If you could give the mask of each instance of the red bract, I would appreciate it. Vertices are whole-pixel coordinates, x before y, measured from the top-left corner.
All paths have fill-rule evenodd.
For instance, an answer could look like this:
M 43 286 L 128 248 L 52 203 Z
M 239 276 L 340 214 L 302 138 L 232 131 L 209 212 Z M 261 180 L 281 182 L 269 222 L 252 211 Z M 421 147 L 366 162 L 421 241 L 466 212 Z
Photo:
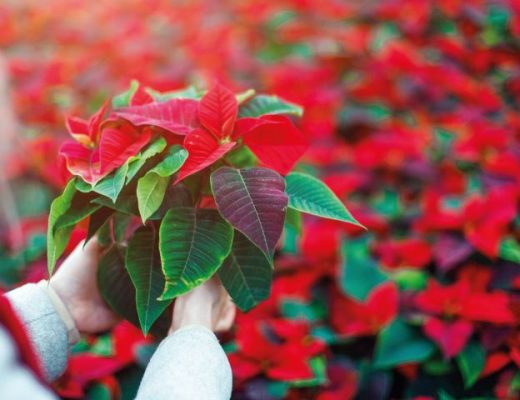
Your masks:
M 172 99 L 162 103 L 154 103 L 120 109 L 115 111 L 114 114 L 122 118 L 127 120 L 136 126 L 147 126 L 152 125 L 163 129 L 171 133 L 179 135 L 187 135 L 191 132 L 200 127 L 200 124 L 197 115 L 198 102 L 190 99 Z
M 243 134 L 243 141 L 260 160 L 265 165 L 284 175 L 291 171 L 295 164 L 307 150 L 308 144 L 305 138 L 302 134 L 292 123 L 286 116 L 273 116 L 262 117 L 259 124 Z
M 277 334 L 281 334 L 282 343 L 268 340 L 262 330 L 262 325 L 253 323 L 245 323 L 240 326 L 237 333 L 237 342 L 240 352 L 229 355 L 235 376 L 241 381 L 245 380 L 262 373 L 275 380 L 298 380 L 311 378 L 313 374 L 309 364 L 309 359 L 323 350 L 323 344 L 308 337 L 308 329 L 298 324 L 291 327 L 289 322 L 273 323 L 272 327 Z M 269 330 L 269 324 L 264 327 Z
M 236 146 L 236 141 L 241 139 L 264 164 L 282 174 L 286 174 L 291 170 L 295 163 L 304 153 L 308 146 L 300 131 L 284 116 L 266 116 L 259 118 L 244 118 L 237 120 L 238 110 L 238 104 L 234 94 L 230 90 L 217 83 L 200 101 L 198 111 L 198 118 L 204 129 L 195 130 L 185 137 L 184 144 L 189 153 L 189 157 L 185 164 L 180 170 L 177 182 L 199 171 L 212 164 Z
M 85 398 L 84 389 L 91 381 L 108 380 L 109 385 L 114 389 L 114 382 L 111 381 L 111 377 L 115 372 L 119 371 L 135 361 L 136 351 L 137 346 L 150 343 L 150 340 L 143 337 L 142 333 L 128 322 L 122 322 L 116 326 L 113 332 L 113 344 L 114 348 L 113 355 L 109 356 L 102 356 L 84 353 L 74 355 L 70 358 L 68 367 L 64 375 L 57 383 L 56 387 L 61 396 L 73 398 Z
M 198 118 L 201 124 L 206 129 L 197 129 L 185 137 L 184 142 L 184 146 L 188 151 L 189 155 L 187 160 L 180 170 L 176 183 L 191 175 L 209 166 L 222 157 L 234 147 L 236 143 L 231 138 L 238 113 L 238 103 L 233 93 L 228 89 L 217 83 L 200 101 L 198 105 Z
M 214 136 L 220 140 L 229 138 L 233 132 L 235 123 L 238 113 L 238 103 L 235 96 L 230 90 L 217 83 L 201 100 L 198 107 L 198 116 L 201 124 Z
M 127 161 L 129 157 L 134 156 L 148 143 L 151 137 L 151 131 L 147 130 L 141 132 L 127 123 L 123 123 L 117 126 L 107 126 L 102 129 L 101 124 L 107 105 L 105 104 L 88 122 L 77 118 L 68 118 L 68 126 L 69 132 L 78 142 L 65 142 L 60 149 L 60 154 L 65 158 L 69 171 L 74 175 L 81 176 L 86 182 L 94 184 Z
M 341 335 L 350 336 L 358 336 L 373 335 L 377 333 L 394 319 L 398 311 L 398 292 L 394 283 L 384 283 L 372 290 L 366 301 L 362 302 L 357 301 L 336 293 L 333 299 L 331 310 L 332 325 Z
M 339 367 L 341 366 L 331 366 L 327 372 L 330 381 L 326 389 L 317 396 L 316 400 L 350 400 L 355 396 L 358 385 L 358 377 L 355 370 Z
M 467 203 L 464 210 L 465 218 L 465 233 L 468 241 L 483 253 L 491 258 L 495 258 L 498 254 L 500 240 L 508 230 L 509 223 L 517 216 L 517 202 L 519 197 L 519 193 L 517 189 L 513 187 L 492 190 L 486 197 L 474 197 Z
M 445 322 L 436 318 L 429 318 L 423 327 L 425 334 L 431 339 L 438 344 L 445 358 L 450 358 L 459 354 L 465 346 L 473 331 L 471 323 L 462 320 L 458 320 L 453 322 Z
M 432 279 L 431 279 L 426 290 L 418 294 L 415 301 L 418 308 L 425 312 L 449 317 L 458 316 L 472 321 L 481 322 L 489 322 L 497 324 L 513 324 L 515 319 L 509 307 L 509 300 L 506 294 L 498 291 L 491 293 L 487 293 L 480 290 L 475 290 L 471 288 L 468 281 L 461 279 L 452 285 L 442 286 Z
M 79 143 L 88 148 L 92 148 L 97 145 L 101 131 L 100 128 L 104 116 L 109 106 L 109 102 L 105 102 L 99 110 L 87 121 L 77 117 L 67 117 L 66 122 L 67 129 L 70 135 Z
M 484 368 L 481 373 L 481 378 L 492 374 L 498 371 L 507 365 L 511 360 L 507 354 L 503 352 L 496 352 L 490 354 L 487 358 Z
M 176 183 L 193 174 L 211 165 L 221 158 L 233 148 L 236 144 L 236 142 L 219 143 L 207 130 L 202 129 L 198 129 L 185 136 L 184 145 L 189 154 L 188 158 L 179 172 Z
M 391 268 L 404 267 L 414 267 L 419 268 L 423 267 L 429 263 L 431 259 L 431 249 L 428 243 L 422 240 L 413 238 L 404 240 L 383 242 L 376 246 L 376 251 L 380 256 L 382 261 L 386 266 Z

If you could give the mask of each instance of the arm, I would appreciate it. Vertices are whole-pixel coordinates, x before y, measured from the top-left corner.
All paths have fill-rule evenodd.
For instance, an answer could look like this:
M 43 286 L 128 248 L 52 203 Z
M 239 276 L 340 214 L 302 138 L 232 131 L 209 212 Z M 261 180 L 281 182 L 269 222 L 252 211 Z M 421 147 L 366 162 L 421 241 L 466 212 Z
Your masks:
M 47 389 L 43 387 L 31 372 L 24 366 L 20 364 L 15 349 L 16 347 L 7 332 L 0 328 L 0 397 L 4 400 L 29 399 L 34 400 L 51 400 L 55 399 L 54 395 Z
M 232 381 L 232 374 L 229 362 L 213 331 L 220 331 L 229 329 L 234 319 L 235 313 L 235 308 L 221 284 L 215 277 L 187 294 L 178 298 L 174 306 L 173 321 L 169 336 L 161 343 L 151 360 L 147 368 L 137 395 L 137 400 L 148 400 L 177 399 L 181 400 L 202 399 L 226 400 L 231 397 Z
M 26 330 L 28 336 L 40 360 L 44 370 L 45 377 L 49 382 L 59 377 L 65 369 L 67 362 L 68 340 L 68 330 L 66 325 L 56 310 L 43 285 L 39 284 L 28 284 L 10 292 L 6 295 L 20 320 L 23 324 Z
M 43 281 L 38 284 L 27 284 L 8 293 L 7 297 L 27 331 L 29 337 L 43 365 L 47 380 L 52 381 L 59 377 L 66 368 L 69 346 L 75 343 L 79 338 L 79 332 L 88 333 L 95 333 L 110 329 L 118 322 L 117 317 L 106 307 L 97 289 L 96 272 L 100 249 L 94 238 L 84 248 L 81 242 L 63 263 L 55 275 L 51 278 L 50 282 Z

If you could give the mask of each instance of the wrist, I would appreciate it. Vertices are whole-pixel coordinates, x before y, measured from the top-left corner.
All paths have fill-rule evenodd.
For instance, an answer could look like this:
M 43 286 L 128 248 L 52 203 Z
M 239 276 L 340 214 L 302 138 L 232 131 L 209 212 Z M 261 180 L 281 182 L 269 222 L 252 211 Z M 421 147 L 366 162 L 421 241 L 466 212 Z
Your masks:
M 59 291 L 54 288 L 49 281 L 42 280 L 38 284 L 41 290 L 43 290 L 52 303 L 55 310 L 67 329 L 68 341 L 70 345 L 77 343 L 81 337 L 77 328 L 77 324 L 71 309 L 67 304 L 67 299 L 62 297 L 59 292 Z
M 195 325 L 202 326 L 212 331 L 212 319 L 211 308 L 197 306 L 197 304 L 190 303 L 190 301 L 183 297 L 181 297 L 176 300 L 174 307 L 172 322 L 169 332 L 171 334 L 184 327 Z

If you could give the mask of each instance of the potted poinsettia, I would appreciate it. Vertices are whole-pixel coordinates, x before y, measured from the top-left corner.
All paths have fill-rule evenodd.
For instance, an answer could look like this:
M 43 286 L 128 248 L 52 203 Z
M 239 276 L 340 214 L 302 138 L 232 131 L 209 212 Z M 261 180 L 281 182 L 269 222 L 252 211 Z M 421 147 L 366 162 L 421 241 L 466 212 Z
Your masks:
M 243 310 L 250 309 L 268 296 L 272 279 L 274 252 L 288 214 L 292 218 L 301 212 L 359 225 L 342 203 L 321 181 L 309 175 L 291 170 L 307 148 L 307 141 L 292 119 L 302 115 L 301 107 L 274 96 L 257 95 L 251 90 L 237 95 L 219 83 L 205 93 L 191 87 L 179 91 L 160 93 L 134 82 L 128 91 L 115 97 L 88 120 L 72 117 L 67 118 L 67 128 L 74 140 L 64 143 L 60 151 L 73 177 L 51 205 L 48 228 L 48 267 L 50 275 L 64 250 L 75 226 L 84 220 L 88 227 L 87 241 L 95 235 L 105 248 L 98 267 L 99 287 L 107 303 L 118 313 L 140 327 L 145 334 L 150 331 L 161 334 L 168 325 L 165 311 L 176 297 L 185 293 L 217 274 L 237 306 Z

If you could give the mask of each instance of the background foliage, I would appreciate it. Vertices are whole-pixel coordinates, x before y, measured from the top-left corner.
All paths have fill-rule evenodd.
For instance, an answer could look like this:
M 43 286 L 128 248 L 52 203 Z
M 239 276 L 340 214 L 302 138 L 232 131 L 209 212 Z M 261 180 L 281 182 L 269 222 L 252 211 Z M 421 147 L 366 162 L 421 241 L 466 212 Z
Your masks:
M 5 288 L 45 277 L 45 232 L 49 202 L 62 188 L 68 177 L 56 150 L 66 134 L 63 114 L 90 115 L 106 97 L 125 90 L 132 78 L 160 90 L 172 90 L 190 84 L 208 85 L 216 78 L 238 91 L 251 87 L 279 95 L 305 107 L 301 125 L 313 144 L 299 170 L 322 177 L 370 232 L 332 221 L 287 219 L 288 232 L 275 259 L 277 274 L 270 299 L 248 314 L 239 315 L 235 330 L 224 339 L 234 368 L 235 399 L 293 399 L 476 398 L 516 398 L 520 389 L 520 345 L 519 318 L 520 260 L 518 207 L 520 171 L 519 118 L 520 74 L 520 2 L 513 0 L 386 0 L 382 1 L 310 0 L 173 1 L 4 1 L 0 4 L 0 45 L 8 60 L 15 111 L 20 123 L 14 146 L 2 158 L 2 168 L 9 178 L 14 199 L 2 198 L 2 206 L 13 216 L 13 203 L 20 223 L 1 220 L 0 280 Z M 125 322 L 107 335 L 86 338 L 76 347 L 67 374 L 56 386 L 63 398 L 132 398 L 154 344 Z M 72 232 L 76 244 L 86 233 L 86 226 Z

